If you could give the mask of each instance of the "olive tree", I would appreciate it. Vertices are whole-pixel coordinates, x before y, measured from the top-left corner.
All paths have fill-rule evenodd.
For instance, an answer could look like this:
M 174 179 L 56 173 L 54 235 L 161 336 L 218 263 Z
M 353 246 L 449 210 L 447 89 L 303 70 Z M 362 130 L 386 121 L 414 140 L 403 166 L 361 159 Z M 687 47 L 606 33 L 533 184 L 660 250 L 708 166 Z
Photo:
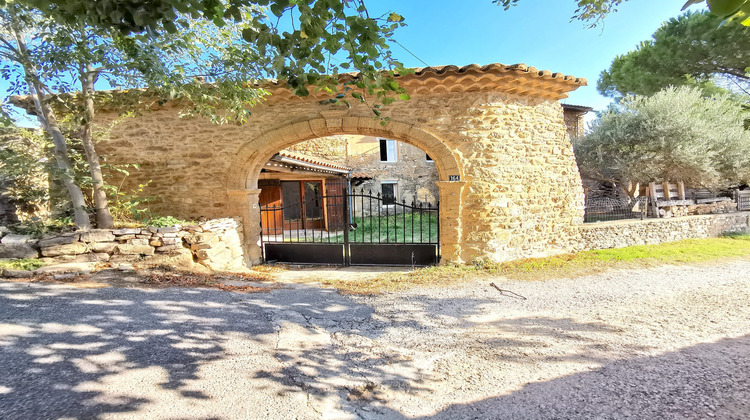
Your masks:
M 727 95 L 704 97 L 700 89 L 689 87 L 670 87 L 650 96 L 627 96 L 617 105 L 602 113 L 592 126 L 591 132 L 576 141 L 574 147 L 581 174 L 585 177 L 626 185 L 659 180 L 681 180 L 689 185 L 715 188 L 750 181 L 750 134 L 743 126 L 743 121 L 746 116 L 741 105 Z

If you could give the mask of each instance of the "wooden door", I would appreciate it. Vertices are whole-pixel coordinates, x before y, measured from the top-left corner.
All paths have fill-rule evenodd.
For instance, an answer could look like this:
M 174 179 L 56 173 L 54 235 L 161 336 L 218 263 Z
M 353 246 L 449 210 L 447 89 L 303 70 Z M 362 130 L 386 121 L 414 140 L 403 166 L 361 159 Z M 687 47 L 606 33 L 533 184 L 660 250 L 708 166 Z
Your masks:
M 259 203 L 261 207 L 266 207 L 267 211 L 261 212 L 262 216 L 261 224 L 264 235 L 278 235 L 282 234 L 283 228 L 282 190 L 280 185 L 267 185 L 261 187 L 261 191 L 259 197 Z M 279 208 L 279 210 L 268 209 L 269 206 Z
M 338 231 L 343 230 L 346 220 L 344 212 L 344 204 L 345 194 L 347 190 L 347 180 L 328 180 L 325 184 L 327 223 L 327 229 L 330 231 Z

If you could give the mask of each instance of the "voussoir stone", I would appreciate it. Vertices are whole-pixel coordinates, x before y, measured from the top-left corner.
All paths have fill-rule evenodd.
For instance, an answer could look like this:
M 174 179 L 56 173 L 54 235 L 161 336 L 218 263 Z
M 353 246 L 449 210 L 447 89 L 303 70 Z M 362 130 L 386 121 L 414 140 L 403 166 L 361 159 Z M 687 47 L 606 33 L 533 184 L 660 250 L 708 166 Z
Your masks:
M 101 229 L 97 229 L 84 232 L 82 232 L 80 236 L 80 240 L 87 243 L 106 242 L 115 241 L 115 236 L 111 230 Z

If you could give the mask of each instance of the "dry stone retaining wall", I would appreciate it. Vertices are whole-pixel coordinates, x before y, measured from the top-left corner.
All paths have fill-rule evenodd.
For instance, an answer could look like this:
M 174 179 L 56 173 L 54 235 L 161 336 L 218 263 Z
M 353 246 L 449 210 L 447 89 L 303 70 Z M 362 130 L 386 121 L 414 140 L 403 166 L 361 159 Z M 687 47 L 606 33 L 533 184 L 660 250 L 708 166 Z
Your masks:
M 188 226 L 132 228 L 70 232 L 44 238 L 37 240 L 25 235 L 4 234 L 0 239 L 0 258 L 39 258 L 47 264 L 70 263 L 107 262 L 114 264 L 140 262 L 150 265 L 164 264 L 187 268 L 198 264 L 214 271 L 230 271 L 243 269 L 247 263 L 242 248 L 242 231 L 239 219 L 225 218 Z
M 691 216 L 676 218 L 637 220 L 593 223 L 585 225 L 580 228 L 580 239 L 578 250 L 618 248 L 630 246 L 650 244 L 657 244 L 688 239 L 699 239 L 719 236 L 726 233 L 750 233 L 750 213 L 737 213 Z

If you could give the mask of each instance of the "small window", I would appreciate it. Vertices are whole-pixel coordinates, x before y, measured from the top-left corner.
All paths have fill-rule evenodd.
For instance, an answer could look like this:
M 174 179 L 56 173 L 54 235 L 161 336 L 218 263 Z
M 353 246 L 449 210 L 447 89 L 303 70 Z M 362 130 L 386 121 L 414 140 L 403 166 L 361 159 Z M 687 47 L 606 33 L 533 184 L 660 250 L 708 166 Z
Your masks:
M 397 191 L 397 182 L 381 182 L 382 200 L 383 198 L 382 205 L 392 205 L 396 203 Z
M 432 158 L 431 158 L 429 154 L 424 155 L 426 156 L 426 161 L 429 162 L 434 162 Z
M 395 140 L 384 139 L 380 139 L 380 160 L 383 162 L 397 162 L 396 144 Z

